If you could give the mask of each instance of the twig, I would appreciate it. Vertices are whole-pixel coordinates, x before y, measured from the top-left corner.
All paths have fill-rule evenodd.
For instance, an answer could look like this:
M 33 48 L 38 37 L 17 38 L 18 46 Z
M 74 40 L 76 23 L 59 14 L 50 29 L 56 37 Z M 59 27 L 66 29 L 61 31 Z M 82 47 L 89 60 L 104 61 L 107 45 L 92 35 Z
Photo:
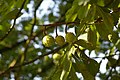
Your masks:
M 119 63 L 120 59 L 120 55 L 119 53 L 119 57 L 115 64 L 112 66 L 111 67 L 111 68 L 108 75 L 106 76 L 105 80 L 109 80 L 108 79 L 112 74 L 112 70 L 116 68 Z
M 52 26 L 53 28 L 56 27 L 55 25 L 63 25 L 63 24 L 79 24 L 79 22 L 68 22 L 68 23 L 65 22 L 58 22 L 58 23 L 54 23 L 54 24 L 44 24 L 44 25 L 41 25 L 41 26 L 48 26 L 48 27 L 46 27 L 46 29 L 44 28 L 44 29 L 42 29 L 38 33 L 34 33 L 34 35 L 31 36 L 31 40 L 34 40 L 35 38 L 36 37 L 38 36 L 41 35 L 42 32 L 44 32 L 45 30 L 51 29 Z M 27 39 L 23 40 L 21 42 L 18 42 L 14 44 L 11 47 L 4 47 L 2 49 L 0 49 L 1 55 L 2 53 L 10 50 L 20 45 L 20 44 L 25 43 L 27 41 Z M 39 25 L 40 26 L 40 25 Z
M 39 26 L 52 26 L 50 27 L 55 26 L 65 25 L 68 24 L 66 25 L 71 24 L 81 24 L 78 22 L 57 22 L 52 24 L 48 24 L 38 25 Z
M 36 23 L 36 12 L 43 0 L 41 0 L 35 8 L 34 13 L 34 20 L 31 30 L 30 35 L 27 41 L 26 40 L 25 49 L 24 51 L 21 55 L 21 60 L 23 58 L 24 61 L 26 59 L 26 55 L 29 45 L 30 41 L 31 43 L 32 38 L 30 38 L 34 35 L 33 34 L 34 27 Z
M 21 7 L 14 20 L 13 24 L 6 33 L 0 40 L 1 41 L 3 41 L 10 33 L 13 29 L 16 23 L 16 19 L 18 18 L 20 13 L 22 12 L 20 11 L 24 8 L 25 2 L 28 0 L 24 0 Z
M 12 45 L 10 46 L 12 47 L 4 47 L 0 49 L 0 54 L 4 54 L 2 53 L 5 52 L 15 48 L 20 45 L 26 42 L 25 38 L 24 40 L 23 40 L 19 42 L 17 42 Z
M 53 50 L 45 54 L 41 55 L 30 61 L 26 62 L 25 62 L 22 64 L 16 65 L 12 67 L 11 67 L 4 71 L 0 73 L 0 76 L 2 76 L 11 70 L 13 70 L 13 69 L 21 67 L 29 64 L 34 62 L 35 61 L 44 57 L 45 56 L 50 55 L 48 54 L 53 54 L 59 51 L 60 49 L 64 48 L 69 44 L 68 43 L 64 44 L 64 45 Z

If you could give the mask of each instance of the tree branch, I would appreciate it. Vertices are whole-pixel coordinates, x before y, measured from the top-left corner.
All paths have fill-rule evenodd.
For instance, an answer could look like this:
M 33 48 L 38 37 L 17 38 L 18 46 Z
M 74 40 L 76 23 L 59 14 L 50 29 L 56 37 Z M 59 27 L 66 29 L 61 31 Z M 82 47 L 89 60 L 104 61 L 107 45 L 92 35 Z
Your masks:
M 50 27 L 54 26 L 52 27 L 57 26 L 64 25 L 68 24 L 66 25 L 71 24 L 79 24 L 79 22 L 57 22 L 52 24 L 48 24 L 38 25 L 39 26 L 52 26 Z
M 31 43 L 32 38 L 31 38 L 33 34 L 34 27 L 36 23 L 36 12 L 43 0 L 40 0 L 38 4 L 35 8 L 34 13 L 34 20 L 31 30 L 30 35 L 28 39 L 27 41 L 26 39 L 25 48 L 24 52 L 20 55 L 21 59 L 23 58 L 23 62 L 26 58 L 27 53 L 26 55 L 29 45 L 30 41 Z
M 0 41 L 3 41 L 10 33 L 13 29 L 16 23 L 16 19 L 18 18 L 20 13 L 22 12 L 20 11 L 24 8 L 25 2 L 28 0 L 24 0 L 19 11 L 16 16 L 12 25 L 6 33 L 1 39 L 0 37 Z
M 50 54 L 53 54 L 57 52 L 61 49 L 66 47 L 67 45 L 68 47 L 68 43 L 64 44 L 64 45 L 53 50 L 45 54 L 41 55 L 30 61 L 22 63 L 23 64 L 16 65 L 12 67 L 10 67 L 6 70 L 0 73 L 0 76 L 2 76 L 10 71 L 15 69 L 16 68 L 17 68 L 30 64 L 39 59 L 44 58 L 42 57 L 46 56 Z
M 17 42 L 14 44 L 10 46 L 12 47 L 4 47 L 0 49 L 0 54 L 4 54 L 2 53 L 5 52 L 15 48 L 20 45 L 26 42 L 26 40 L 21 40 L 23 41 Z
M 39 25 L 40 26 L 48 26 L 46 29 L 47 30 L 52 28 L 50 27 L 55 27 L 60 25 L 69 24 L 79 24 L 79 22 L 58 22 L 56 23 L 51 24 L 47 24 Z M 14 44 L 10 46 L 12 47 L 4 47 L 1 49 L 0 50 L 1 54 L 4 52 L 8 51 L 12 49 L 13 49 L 21 44 L 25 43 L 27 40 L 26 38 L 25 40 L 20 41 L 22 42 L 17 42 Z M 36 37 L 42 34 L 39 34 L 45 31 L 45 29 L 41 29 L 38 33 L 36 33 L 32 34 L 31 39 L 32 40 L 36 39 L 34 38 Z

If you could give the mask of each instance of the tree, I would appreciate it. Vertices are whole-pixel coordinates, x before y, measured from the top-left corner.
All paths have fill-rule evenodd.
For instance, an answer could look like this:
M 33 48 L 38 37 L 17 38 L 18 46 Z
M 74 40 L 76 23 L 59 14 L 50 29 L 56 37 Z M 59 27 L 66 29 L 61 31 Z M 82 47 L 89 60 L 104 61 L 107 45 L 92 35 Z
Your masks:
M 53 6 L 49 7 L 47 14 L 43 12 L 45 8 L 41 9 L 41 6 L 44 0 L 1 0 L 0 5 L 1 9 L 0 10 L 0 79 L 32 80 L 38 77 L 39 79 L 44 80 L 83 80 L 81 79 L 88 80 L 94 80 L 98 78 L 102 80 L 120 80 L 120 0 L 110 0 L 106 1 L 102 0 L 52 0 Z M 104 60 L 108 61 L 104 66 L 106 66 L 106 70 L 104 74 L 100 70 L 100 68 Z M 32 9 L 27 6 L 32 5 Z M 55 38 L 59 36 L 62 35 L 60 38 Z M 40 13 L 44 13 L 43 15 Z M 102 57 L 99 55 L 103 55 Z

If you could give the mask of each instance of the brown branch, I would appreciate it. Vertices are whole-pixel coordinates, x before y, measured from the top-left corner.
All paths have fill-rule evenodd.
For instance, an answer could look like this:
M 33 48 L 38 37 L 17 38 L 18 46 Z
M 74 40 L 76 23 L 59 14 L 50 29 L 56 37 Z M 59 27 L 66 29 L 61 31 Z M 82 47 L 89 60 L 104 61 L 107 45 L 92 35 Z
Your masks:
M 15 48 L 20 45 L 26 42 L 26 40 L 22 40 L 22 41 L 14 43 L 14 44 L 10 46 L 12 47 L 4 47 L 0 49 L 0 54 L 4 54 L 2 53 L 5 52 Z
M 57 26 L 55 25 L 60 26 L 58 25 L 71 24 L 79 24 L 79 22 L 58 22 L 53 24 L 48 24 L 38 25 L 41 26 L 49 26 L 45 29 L 41 29 L 38 33 L 34 33 L 34 36 L 32 33 L 31 40 L 34 40 L 35 38 L 36 37 L 40 35 L 42 35 L 40 34 L 46 30 L 51 29 L 52 26 L 53 28 Z M 0 49 L 0 54 L 4 54 L 2 53 L 5 52 L 15 48 L 20 45 L 26 42 L 28 40 L 26 39 L 19 42 L 14 43 L 16 44 L 11 45 L 11 47 L 4 47 Z
M 120 52 L 118 56 L 119 56 L 119 57 L 115 64 L 112 66 L 111 67 L 111 68 L 108 75 L 106 76 L 105 80 L 109 80 L 108 79 L 112 74 L 112 70 L 116 68 L 118 65 L 120 61 Z
M 16 16 L 14 20 L 13 24 L 6 33 L 1 39 L 0 37 L 0 41 L 3 41 L 10 33 L 13 29 L 16 23 L 16 19 L 18 18 L 20 13 L 22 12 L 20 11 L 24 8 L 25 2 L 28 0 L 24 0 L 19 11 Z
M 57 22 L 52 24 L 48 24 L 38 25 L 39 26 L 52 26 L 50 27 L 55 26 L 65 25 L 72 24 L 79 24 L 79 22 Z
M 23 61 L 24 60 L 26 59 L 26 55 L 29 45 L 30 41 L 31 43 L 32 38 L 31 38 L 33 34 L 34 27 L 36 23 L 36 12 L 43 0 L 40 0 L 38 4 L 35 8 L 34 13 L 34 21 L 30 32 L 30 36 L 29 37 L 27 41 L 26 39 L 25 49 L 21 56 L 21 60 L 23 56 L 24 57 Z
M 0 76 L 2 76 L 10 71 L 16 69 L 14 68 L 18 68 L 29 64 L 34 62 L 35 61 L 44 57 L 45 56 L 50 55 L 48 54 L 53 54 L 57 52 L 61 49 L 66 47 L 67 45 L 68 47 L 68 43 L 64 44 L 64 45 L 53 50 L 45 54 L 41 55 L 30 61 L 26 62 L 25 62 L 22 64 L 16 65 L 12 67 L 10 67 L 4 71 L 0 73 Z

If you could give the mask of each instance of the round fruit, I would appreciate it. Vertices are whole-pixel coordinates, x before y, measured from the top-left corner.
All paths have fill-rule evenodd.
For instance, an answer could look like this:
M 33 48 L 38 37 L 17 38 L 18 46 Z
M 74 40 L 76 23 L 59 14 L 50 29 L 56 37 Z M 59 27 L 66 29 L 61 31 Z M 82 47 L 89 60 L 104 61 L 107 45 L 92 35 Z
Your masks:
M 60 35 L 56 37 L 55 40 L 58 45 L 61 46 L 65 44 L 65 40 L 63 36 Z
M 53 54 L 53 60 L 54 60 L 58 61 L 61 57 L 62 56 L 58 53 L 54 53 L 56 54 Z
M 47 35 L 43 37 L 42 42 L 45 47 L 49 47 L 53 45 L 54 45 L 54 39 L 51 35 Z
M 76 36 L 71 32 L 68 32 L 65 37 L 66 38 L 66 42 L 71 43 L 72 43 L 76 40 Z

